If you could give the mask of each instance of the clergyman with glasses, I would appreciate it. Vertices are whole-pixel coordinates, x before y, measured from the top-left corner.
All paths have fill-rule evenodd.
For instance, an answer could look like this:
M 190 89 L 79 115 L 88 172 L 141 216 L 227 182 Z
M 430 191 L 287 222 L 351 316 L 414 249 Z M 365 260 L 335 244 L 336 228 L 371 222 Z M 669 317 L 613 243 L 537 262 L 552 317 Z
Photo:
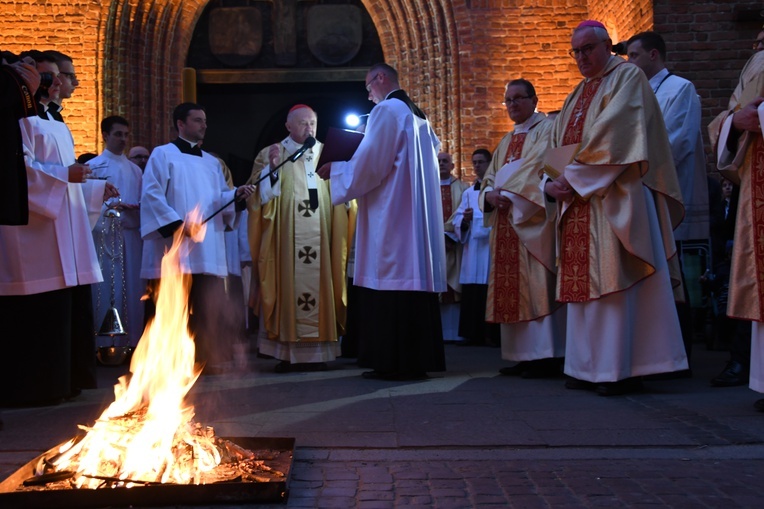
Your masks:
M 427 378 L 427 371 L 445 371 L 445 357 L 438 299 L 438 293 L 446 290 L 446 262 L 437 155 L 441 144 L 426 116 L 400 87 L 397 70 L 382 62 L 371 67 L 366 75 L 365 84 L 370 100 L 376 104 L 370 114 L 365 136 L 350 161 L 326 163 L 317 171 L 322 178 L 330 178 L 332 200 L 336 204 L 358 198 L 354 283 L 357 288 L 355 304 L 365 315 L 359 327 L 359 366 L 373 368 L 361 376 L 368 379 L 406 380 Z
M 553 124 L 543 113 L 535 111 L 538 101 L 534 85 L 525 79 L 515 79 L 506 84 L 503 102 L 514 127 L 499 143 L 486 174 L 482 188 L 483 208 L 487 223 L 492 226 L 490 239 L 491 265 L 489 275 L 486 314 L 488 322 L 500 323 L 501 357 L 516 364 L 499 370 L 503 375 L 533 378 L 560 375 L 565 348 L 565 308 L 554 301 L 555 267 L 554 221 L 556 212 L 555 205 L 547 200 L 539 186 L 539 174 Z
M 544 184 L 545 192 L 558 203 L 558 245 L 557 300 L 567 304 L 565 373 L 571 377 L 565 384 L 570 389 L 587 389 L 607 397 L 640 390 L 642 376 L 688 369 L 671 283 L 680 285 L 673 230 L 683 218 L 684 208 L 667 134 L 658 102 L 642 70 L 611 54 L 612 42 L 602 22 L 590 20 L 582 22 L 573 32 L 570 52 L 584 78 L 566 99 L 552 131 L 551 148 L 572 148 L 570 163 L 562 163 Z

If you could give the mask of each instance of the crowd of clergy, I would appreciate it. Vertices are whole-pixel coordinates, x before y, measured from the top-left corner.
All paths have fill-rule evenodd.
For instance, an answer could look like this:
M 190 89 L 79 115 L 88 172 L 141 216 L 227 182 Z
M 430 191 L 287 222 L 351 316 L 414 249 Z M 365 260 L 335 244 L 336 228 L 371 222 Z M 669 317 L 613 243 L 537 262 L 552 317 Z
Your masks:
M 323 144 L 315 140 L 319 118 L 308 104 L 295 104 L 286 114 L 287 137 L 257 153 L 248 183 L 237 188 L 223 159 L 201 149 L 207 128 L 205 107 L 192 102 L 176 106 L 172 120 L 179 137 L 153 149 L 129 145 L 130 122 L 121 116 L 107 116 L 100 124 L 105 150 L 79 158 L 61 110 L 78 85 L 73 59 L 56 51 L 3 54 L 3 122 L 10 126 L 3 157 L 16 169 L 4 172 L 0 243 L 0 321 L 35 325 L 8 333 L 0 360 L 0 384 L 19 389 L 0 393 L 0 406 L 55 404 L 95 386 L 95 350 L 114 345 L 135 347 L 154 313 L 163 256 L 175 237 L 185 235 L 182 268 L 192 276 L 189 327 L 195 338 L 197 359 L 207 375 L 237 367 L 246 343 L 247 308 L 257 316 L 255 345 L 259 355 L 276 360 L 275 372 L 323 370 L 339 356 L 355 357 L 369 379 L 417 381 L 445 368 L 444 341 L 466 346 L 495 346 L 509 363 L 500 374 L 525 378 L 566 376 L 565 387 L 611 397 L 641 390 L 645 378 L 690 376 L 693 331 L 687 280 L 698 276 L 683 266 L 685 253 L 704 253 L 702 282 L 711 289 L 726 327 L 734 329 L 730 361 L 711 385 L 743 385 L 764 393 L 764 276 L 760 178 L 764 173 L 764 50 L 763 31 L 726 110 L 708 128 L 722 182 L 707 175 L 699 97 L 692 83 L 668 70 L 665 40 L 656 32 L 637 33 L 626 42 L 626 58 L 613 54 L 613 44 L 603 24 L 587 19 L 573 31 L 570 52 L 583 78 L 554 115 L 539 112 L 535 85 L 522 77 L 507 82 L 503 102 L 513 127 L 492 151 L 482 147 L 472 151 L 473 183 L 462 182 L 425 115 L 399 86 L 397 71 L 384 63 L 370 68 L 365 87 L 374 106 L 354 155 L 347 161 L 322 161 Z M 201 223 L 207 227 L 203 239 L 194 235 Z

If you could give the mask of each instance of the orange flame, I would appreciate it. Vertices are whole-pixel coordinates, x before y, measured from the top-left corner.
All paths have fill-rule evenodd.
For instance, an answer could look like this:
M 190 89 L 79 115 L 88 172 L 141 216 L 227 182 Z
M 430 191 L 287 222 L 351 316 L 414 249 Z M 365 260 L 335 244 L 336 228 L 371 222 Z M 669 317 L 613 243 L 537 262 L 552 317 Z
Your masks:
M 132 481 L 147 482 L 167 482 L 187 484 L 198 481 L 200 472 L 212 469 L 222 461 L 212 436 L 193 423 L 194 409 L 185 403 L 185 397 L 199 376 L 201 370 L 194 366 L 195 344 L 188 332 L 188 297 L 192 276 L 182 273 L 183 260 L 194 243 L 203 240 L 206 228 L 202 223 L 200 211 L 197 207 L 186 219 L 184 226 L 176 232 L 171 248 L 166 252 L 161 265 L 161 280 L 157 298 L 155 317 L 147 326 L 134 352 L 130 367 L 131 377 L 121 377 L 115 388 L 115 400 L 90 428 L 80 427 L 88 432 L 82 440 L 67 442 L 54 462 L 56 470 L 76 470 L 75 481 L 78 487 L 97 488 L 103 477 L 123 480 L 128 487 Z

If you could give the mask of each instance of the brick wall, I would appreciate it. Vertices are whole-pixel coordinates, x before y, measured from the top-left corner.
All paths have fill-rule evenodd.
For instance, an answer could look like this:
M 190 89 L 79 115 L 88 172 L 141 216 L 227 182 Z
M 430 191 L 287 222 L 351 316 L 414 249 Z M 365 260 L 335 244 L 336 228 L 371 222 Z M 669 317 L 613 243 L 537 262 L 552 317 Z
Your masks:
M 699 0 L 656 0 L 654 7 L 655 30 L 662 34 L 667 44 L 667 68 L 693 82 L 701 99 L 703 114 L 703 128 L 710 171 L 715 170 L 714 159 L 709 145 L 706 126 L 725 108 L 738 79 L 740 71 L 747 60 L 753 53 L 751 46 L 762 26 L 764 18 L 757 16 L 741 19 L 740 13 L 744 11 L 761 11 L 763 6 L 761 1 L 746 1 L 730 2 Z
M 737 21 L 739 10 L 760 8 L 762 3 L 695 0 L 503 0 L 367 0 L 363 1 L 378 31 L 386 59 L 401 71 L 403 85 L 429 115 L 446 149 L 454 154 L 457 167 L 467 170 L 473 148 L 494 146 L 511 125 L 501 104 L 504 82 L 521 76 L 536 84 L 541 111 L 558 109 L 566 95 L 580 79 L 573 60 L 567 55 L 571 30 L 585 17 L 603 21 L 618 41 L 654 25 L 668 40 L 670 67 L 695 83 L 702 98 L 705 124 L 723 108 L 743 63 L 751 55 L 750 45 L 761 23 Z M 207 2 L 203 0 L 116 0 L 100 2 L 89 0 L 48 0 L 41 4 L 26 0 L 0 0 L 0 47 L 14 51 L 54 48 L 73 55 L 81 86 L 67 103 L 65 114 L 75 136 L 77 152 L 98 151 L 101 147 L 98 123 L 105 115 L 122 114 L 132 121 L 133 143 L 151 145 L 167 142 L 171 135 L 169 115 L 181 97 L 180 75 L 196 21 Z
M 172 109 L 181 99 L 181 74 L 194 25 L 206 1 L 200 0 L 115 0 L 111 2 L 94 2 L 90 0 L 48 0 L 42 4 L 25 1 L 0 1 L 0 47 L 16 52 L 31 48 L 59 50 L 73 57 L 80 85 L 71 99 L 65 103 L 64 116 L 74 135 L 76 152 L 99 152 L 102 148 L 99 124 L 104 116 L 119 114 L 131 121 L 131 143 L 152 146 L 166 142 L 172 137 L 170 116 Z
M 98 4 L 89 0 L 48 0 L 41 4 L 36 2 L 0 0 L 0 48 L 16 53 L 30 49 L 55 49 L 68 54 L 73 58 L 80 85 L 69 100 L 64 103 L 65 109 L 63 113 L 75 137 L 77 153 L 95 151 L 100 135 L 94 119 L 97 115 L 101 95 L 100 82 L 100 63 L 97 57 L 100 11 Z
M 615 0 L 588 0 L 589 17 L 605 24 L 614 43 L 627 40 L 632 35 L 646 30 L 650 30 L 653 24 L 653 0 L 633 0 L 629 1 Z

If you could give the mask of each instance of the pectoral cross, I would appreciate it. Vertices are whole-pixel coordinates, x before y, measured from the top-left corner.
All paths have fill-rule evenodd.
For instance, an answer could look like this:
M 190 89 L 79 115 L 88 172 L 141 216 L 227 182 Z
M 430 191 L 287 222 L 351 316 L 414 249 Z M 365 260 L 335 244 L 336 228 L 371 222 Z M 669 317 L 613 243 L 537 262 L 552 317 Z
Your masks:
M 578 124 L 581 119 L 582 115 L 583 117 L 583 112 L 580 108 L 575 114 L 574 116 L 575 116 L 574 126 Z

